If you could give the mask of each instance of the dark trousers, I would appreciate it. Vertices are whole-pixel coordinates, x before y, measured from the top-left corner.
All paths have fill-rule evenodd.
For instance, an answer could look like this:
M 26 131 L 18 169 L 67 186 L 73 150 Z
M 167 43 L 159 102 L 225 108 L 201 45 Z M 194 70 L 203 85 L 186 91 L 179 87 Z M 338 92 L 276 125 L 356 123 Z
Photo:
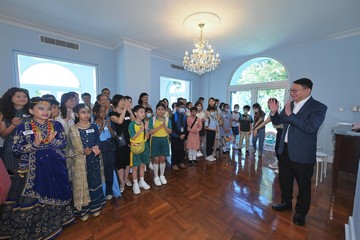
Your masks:
M 103 142 L 100 142 L 100 150 L 102 150 L 102 154 L 104 170 L 104 174 L 106 187 L 105 195 L 113 195 L 112 187 L 113 185 L 113 179 L 115 167 L 116 155 L 116 151 L 113 150 L 109 150 L 109 142 L 105 141 L 101 141 Z
M 177 165 L 183 163 L 184 158 L 185 154 L 184 147 L 184 140 L 182 140 L 178 137 L 171 137 L 171 164 L 172 166 Z
M 206 156 L 208 156 L 212 155 L 213 151 L 214 142 L 215 142 L 216 133 L 215 131 L 207 130 L 206 133 Z
M 293 193 L 293 184 L 295 179 L 297 183 L 299 192 L 298 193 L 297 200 L 295 208 L 296 212 L 305 216 L 308 212 L 310 208 L 311 198 L 311 179 L 313 174 L 314 168 L 314 164 L 307 164 L 295 162 L 290 160 L 288 153 L 288 146 L 285 142 L 284 152 L 279 155 L 279 181 L 281 193 L 281 197 L 282 201 L 290 204 L 292 203 Z
M 279 146 L 282 133 L 283 129 L 282 128 L 278 128 L 277 131 L 276 136 L 275 149 L 275 153 L 278 160 L 279 160 L 279 155 L 278 150 Z

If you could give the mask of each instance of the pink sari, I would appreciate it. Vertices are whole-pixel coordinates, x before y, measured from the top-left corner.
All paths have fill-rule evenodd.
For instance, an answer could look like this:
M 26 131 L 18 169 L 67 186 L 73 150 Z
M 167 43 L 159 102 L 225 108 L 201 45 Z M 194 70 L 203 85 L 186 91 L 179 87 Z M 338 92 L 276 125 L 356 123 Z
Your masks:
M 11 181 L 6 169 L 3 163 L 2 159 L 0 159 L 0 204 L 3 204 L 5 201 L 7 197 L 8 193 L 11 183 Z

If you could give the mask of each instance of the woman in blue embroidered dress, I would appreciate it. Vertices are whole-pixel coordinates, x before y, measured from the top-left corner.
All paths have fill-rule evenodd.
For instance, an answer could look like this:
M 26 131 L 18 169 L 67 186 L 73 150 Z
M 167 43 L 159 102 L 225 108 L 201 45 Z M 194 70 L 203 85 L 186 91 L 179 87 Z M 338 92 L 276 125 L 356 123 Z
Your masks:
M 15 131 L 12 150 L 14 155 L 20 158 L 20 162 L 19 167 L 12 181 L 12 185 L 0 220 L 0 238 L 23 239 L 46 239 L 53 238 L 60 234 L 63 226 L 73 222 L 74 218 L 70 203 L 72 195 L 65 162 L 65 154 L 63 150 L 67 144 L 62 125 L 58 122 L 49 120 L 51 113 L 51 106 L 49 102 L 39 97 L 31 98 L 30 105 L 30 112 L 33 116 L 31 121 L 19 124 Z
M 79 104 L 74 108 L 75 118 L 75 125 L 71 126 L 69 134 L 71 143 L 75 154 L 72 164 L 73 173 L 72 180 L 74 203 L 76 216 L 80 216 L 82 221 L 87 221 L 90 212 L 95 217 L 99 215 L 101 210 L 106 203 L 105 196 L 102 189 L 102 185 L 105 181 L 104 176 L 104 171 L 99 148 L 100 141 L 96 124 L 90 124 L 90 108 L 84 104 Z

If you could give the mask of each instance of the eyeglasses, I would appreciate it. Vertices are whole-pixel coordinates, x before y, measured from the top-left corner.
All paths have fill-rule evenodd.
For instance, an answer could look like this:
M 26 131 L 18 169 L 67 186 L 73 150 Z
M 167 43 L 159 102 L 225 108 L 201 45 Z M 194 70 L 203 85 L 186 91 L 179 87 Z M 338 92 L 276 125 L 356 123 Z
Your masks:
M 296 94 L 297 92 L 304 89 L 305 88 L 300 88 L 302 89 L 289 89 L 288 92 L 291 93 L 292 92 Z

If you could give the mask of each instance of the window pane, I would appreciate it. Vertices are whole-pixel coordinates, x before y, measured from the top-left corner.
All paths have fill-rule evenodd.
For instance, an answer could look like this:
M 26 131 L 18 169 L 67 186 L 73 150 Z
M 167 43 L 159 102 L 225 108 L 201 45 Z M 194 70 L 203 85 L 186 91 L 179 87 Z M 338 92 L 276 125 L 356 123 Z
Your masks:
M 166 98 L 169 100 L 169 105 L 170 107 L 172 103 L 177 101 L 177 98 L 182 97 L 188 100 L 189 102 L 190 90 L 190 82 L 188 81 L 161 76 L 160 79 L 160 97 L 161 99 Z
M 96 96 L 96 87 L 97 83 L 96 74 L 97 67 L 94 65 L 88 65 L 79 63 L 69 62 L 29 55 L 16 52 L 15 53 L 17 61 L 17 76 L 21 87 L 29 90 L 30 97 L 39 96 L 46 94 L 52 94 L 59 100 L 64 92 L 74 91 L 80 94 L 86 92 L 90 93 L 92 96 L 92 100 L 94 103 Z
M 257 102 L 261 105 L 262 109 L 266 114 L 266 119 L 269 115 L 270 111 L 267 105 L 267 102 L 269 98 L 275 98 L 279 101 L 280 105 L 280 107 L 282 106 L 284 102 L 285 92 L 285 88 L 277 88 L 279 89 L 274 89 L 258 90 L 258 95 Z M 266 135 L 264 145 L 264 149 L 273 151 L 274 143 L 275 145 L 274 139 L 276 139 L 276 134 L 277 130 L 275 129 L 271 123 L 270 123 L 265 126 L 266 131 Z
M 279 88 L 275 89 L 270 89 L 258 90 L 257 99 L 257 103 L 259 103 L 262 108 L 262 109 L 267 115 L 271 112 L 270 111 L 267 105 L 267 102 L 269 98 L 275 98 L 279 101 L 280 105 L 282 105 L 285 97 L 285 88 Z
M 288 79 L 286 70 L 282 64 L 275 60 L 270 58 L 254 58 L 245 63 L 239 67 L 233 76 L 230 85 L 236 85 L 251 84 L 271 82 L 282 81 L 287 81 Z
M 235 104 L 239 104 L 240 108 L 240 112 L 245 105 L 247 105 L 251 106 L 251 91 L 234 91 L 230 92 L 230 99 L 231 109 L 233 109 L 233 107 Z

